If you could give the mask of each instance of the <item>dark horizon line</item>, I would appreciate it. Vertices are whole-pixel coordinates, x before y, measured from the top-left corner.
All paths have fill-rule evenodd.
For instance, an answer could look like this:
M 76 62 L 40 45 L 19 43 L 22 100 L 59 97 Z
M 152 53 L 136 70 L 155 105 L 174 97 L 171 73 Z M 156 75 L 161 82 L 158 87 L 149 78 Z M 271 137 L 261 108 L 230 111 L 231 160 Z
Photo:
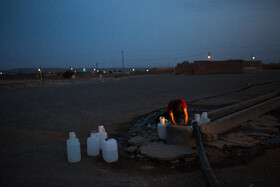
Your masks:
M 41 68 L 42 70 L 47 69 L 62 69 L 66 70 L 72 68 L 78 70 L 78 69 L 80 70 L 84 68 L 89 69 L 93 69 L 97 68 L 95 66 L 89 67 L 84 66 L 76 67 L 72 66 L 66 67 L 45 67 L 41 65 L 36 66 L 38 67 L 19 67 L 3 69 L 0 68 L 0 71 L 4 72 L 5 71 L 11 71 L 29 69 L 36 69 Z M 141 67 L 137 66 L 133 67 L 132 66 L 126 67 L 123 69 L 144 69 L 161 68 L 174 68 L 178 65 L 176 63 L 176 66 L 145 66 Z M 122 70 L 123 68 L 124 67 L 98 67 L 98 69 L 118 69 Z M 279 62 L 274 62 L 264 63 L 260 60 L 252 60 L 255 61 L 261 61 L 263 65 L 264 64 L 280 64 L 280 60 Z M 190 62 L 186 60 L 187 61 L 183 61 L 180 63 L 186 62 L 193 63 L 197 61 L 209 61 L 207 60 L 197 60 L 193 62 Z M 244 59 L 230 59 L 226 60 L 221 60 L 220 61 L 236 60 L 242 60 Z M 211 60 L 208 62 L 215 61 L 219 61 L 220 60 L 217 60 Z M 250 60 L 243 60 L 245 61 L 249 61 Z

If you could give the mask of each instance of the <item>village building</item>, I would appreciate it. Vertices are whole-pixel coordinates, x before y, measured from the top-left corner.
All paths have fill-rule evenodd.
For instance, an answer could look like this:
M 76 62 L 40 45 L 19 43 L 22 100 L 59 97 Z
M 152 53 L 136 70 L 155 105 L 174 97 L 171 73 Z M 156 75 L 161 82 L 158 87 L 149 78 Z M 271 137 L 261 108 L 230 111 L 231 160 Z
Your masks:
M 191 63 L 187 61 L 182 62 L 184 63 L 177 64 L 176 68 L 175 69 L 176 74 L 186 74 L 193 75 L 214 74 L 228 74 L 237 73 L 252 72 L 262 70 L 262 62 L 260 61 L 254 61 L 234 60 L 228 60 L 224 61 L 194 61 L 194 63 Z

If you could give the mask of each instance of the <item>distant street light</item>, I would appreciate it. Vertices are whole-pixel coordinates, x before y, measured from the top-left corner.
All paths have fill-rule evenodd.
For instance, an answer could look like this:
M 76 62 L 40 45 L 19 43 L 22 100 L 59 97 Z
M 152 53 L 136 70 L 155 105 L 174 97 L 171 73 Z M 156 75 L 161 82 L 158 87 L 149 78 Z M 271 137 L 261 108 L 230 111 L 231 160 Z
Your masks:
M 255 57 L 252 53 L 251 56 L 251 60 L 255 60 Z
M 208 58 L 209 62 L 211 58 L 211 55 L 209 51 L 208 53 Z
M 251 56 L 250 67 L 254 66 L 253 65 L 253 60 L 255 60 L 255 57 L 252 53 Z
M 38 67 L 39 76 L 40 80 L 44 80 L 42 78 L 42 74 L 41 65 L 39 69 Z

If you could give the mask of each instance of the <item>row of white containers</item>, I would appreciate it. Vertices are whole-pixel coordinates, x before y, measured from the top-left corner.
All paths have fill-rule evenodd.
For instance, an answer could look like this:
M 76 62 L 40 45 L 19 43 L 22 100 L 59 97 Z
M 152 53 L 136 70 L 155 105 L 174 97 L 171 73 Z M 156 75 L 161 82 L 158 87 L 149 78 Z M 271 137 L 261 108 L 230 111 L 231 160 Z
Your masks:
M 166 125 L 170 124 L 169 123 L 165 118 L 166 117 L 161 116 L 159 119 L 159 123 L 157 125 L 158 131 L 158 135 L 160 139 L 166 139 Z M 207 112 L 203 112 L 200 116 L 200 114 L 195 114 L 194 116 L 194 120 L 192 120 L 198 122 L 199 125 L 204 125 L 210 123 L 211 120 L 208 118 L 208 114 Z
M 90 156 L 98 156 L 100 151 L 101 149 L 102 151 L 102 155 L 104 160 L 108 163 L 114 162 L 118 160 L 118 149 L 117 142 L 114 138 L 110 139 L 107 138 L 107 134 L 104 127 L 103 126 L 99 126 L 98 128 L 99 130 L 98 134 L 96 131 L 91 131 L 90 136 L 87 140 L 87 155 Z M 69 138 L 67 141 L 67 154 L 68 162 L 72 163 L 79 162 L 81 159 L 81 149 L 79 140 L 76 136 L 75 132 L 70 132 L 69 134 Z

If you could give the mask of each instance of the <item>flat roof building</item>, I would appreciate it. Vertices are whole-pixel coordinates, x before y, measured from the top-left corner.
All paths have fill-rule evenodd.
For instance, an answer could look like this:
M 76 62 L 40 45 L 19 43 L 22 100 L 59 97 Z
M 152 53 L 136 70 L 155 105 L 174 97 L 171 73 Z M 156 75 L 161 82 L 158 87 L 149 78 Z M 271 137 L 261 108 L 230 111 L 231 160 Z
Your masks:
M 237 73 L 252 72 L 262 70 L 262 62 L 260 61 L 254 61 L 234 60 L 228 60 L 224 61 L 194 61 L 194 63 L 190 63 L 187 61 L 182 62 L 184 63 L 177 64 L 177 66 L 175 69 L 176 74 L 188 74 L 192 75 L 213 74 L 230 74 Z

